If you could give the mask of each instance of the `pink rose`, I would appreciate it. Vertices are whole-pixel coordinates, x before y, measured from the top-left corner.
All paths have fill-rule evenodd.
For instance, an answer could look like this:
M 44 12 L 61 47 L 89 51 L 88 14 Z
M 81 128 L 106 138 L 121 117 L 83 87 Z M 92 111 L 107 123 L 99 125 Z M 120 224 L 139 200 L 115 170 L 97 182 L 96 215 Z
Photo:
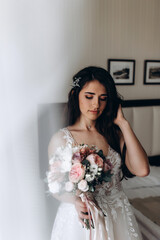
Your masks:
M 71 168 L 69 175 L 69 180 L 74 183 L 76 183 L 83 179 L 85 174 L 85 170 L 84 166 L 80 163 L 75 163 Z
M 95 162 L 98 166 L 99 167 L 103 168 L 103 159 L 98 155 L 97 154 Z
M 91 165 L 94 164 L 98 165 L 98 167 L 103 167 L 103 159 L 97 154 L 91 154 L 89 155 L 88 155 L 86 159 L 90 162 Z
M 89 189 L 89 187 L 86 180 L 81 180 L 78 184 L 78 189 L 84 192 L 88 191 Z

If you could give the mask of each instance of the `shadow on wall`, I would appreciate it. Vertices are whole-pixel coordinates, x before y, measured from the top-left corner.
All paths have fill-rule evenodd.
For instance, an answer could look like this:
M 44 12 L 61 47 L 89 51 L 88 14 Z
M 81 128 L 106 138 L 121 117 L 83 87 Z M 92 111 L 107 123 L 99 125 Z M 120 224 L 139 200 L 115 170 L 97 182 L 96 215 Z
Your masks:
M 59 129 L 64 127 L 67 126 L 67 107 L 66 103 L 53 103 L 49 104 L 39 104 L 38 107 L 38 131 L 39 151 L 39 155 L 40 165 L 39 163 L 40 169 L 40 176 L 43 180 L 46 175 L 46 171 L 48 171 L 48 145 L 51 138 Z
M 101 18 L 102 10 L 104 13 L 103 3 L 99 5 L 99 2 L 95 1 L 91 9 L 90 5 L 91 1 L 88 2 L 84 1 L 80 1 L 76 2 L 72 0 L 70 4 L 64 0 L 62 5 L 62 3 L 51 1 L 49 9 L 52 11 L 48 13 L 47 24 L 47 44 L 44 45 L 48 47 L 50 61 L 54 64 L 47 64 L 52 67 L 51 71 L 53 74 L 53 79 L 60 79 L 63 83 L 63 78 L 65 87 L 65 82 L 75 71 L 75 73 L 82 68 L 89 65 L 97 64 L 101 58 L 102 50 L 101 46 L 106 41 L 98 36 L 103 35 L 103 28 L 98 27 L 103 24 L 103 18 Z M 48 171 L 48 144 L 53 134 L 67 125 L 66 118 L 65 103 L 53 103 L 49 104 L 38 104 L 38 132 L 39 154 L 39 167 L 40 177 L 42 181 L 46 178 L 46 171 Z M 46 207 L 49 229 L 51 229 L 55 218 L 57 209 L 59 202 L 51 196 L 46 193 L 44 193 L 46 201 Z M 56 95 L 57 91 L 52 93 L 57 101 Z M 97 47 L 99 48 L 96 52 L 92 49 Z M 45 184 L 45 191 L 48 190 L 47 184 Z M 52 13 L 54 8 L 55 14 Z M 43 65 L 46 66 L 46 61 Z M 97 56 L 97 51 L 98 53 L 99 59 Z M 64 89 L 65 93 L 66 89 Z
M 39 156 L 39 167 L 40 177 L 43 181 L 46 177 L 46 171 L 48 171 L 49 162 L 48 157 L 48 145 L 50 140 L 54 133 L 56 133 L 59 129 L 64 127 L 67 126 L 67 120 L 66 122 L 67 116 L 66 117 L 67 112 L 67 108 L 66 103 L 52 103 L 50 104 L 39 104 L 38 107 L 38 134 Z M 47 213 L 48 219 L 50 226 L 49 228 L 51 229 L 56 215 L 57 209 L 59 205 L 59 201 L 57 200 L 47 193 L 43 193 L 45 194 Z M 45 187 L 45 191 L 48 191 L 48 187 L 46 182 Z

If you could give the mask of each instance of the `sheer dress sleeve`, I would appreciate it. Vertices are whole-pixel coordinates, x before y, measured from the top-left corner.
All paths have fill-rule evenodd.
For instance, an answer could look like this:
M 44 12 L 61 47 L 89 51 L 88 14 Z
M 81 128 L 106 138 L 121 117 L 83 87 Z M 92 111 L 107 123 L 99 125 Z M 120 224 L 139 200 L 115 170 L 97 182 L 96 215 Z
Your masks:
M 48 148 L 49 169 L 47 173 L 47 180 L 49 191 L 50 194 L 54 197 L 60 201 L 65 202 L 74 203 L 76 197 L 73 193 L 69 193 L 65 191 L 64 192 L 64 187 L 67 180 L 66 177 L 66 172 L 69 171 L 71 162 L 70 160 L 72 152 L 71 148 L 67 147 L 67 144 L 64 132 L 60 131 L 55 134 L 52 137 L 49 143 Z

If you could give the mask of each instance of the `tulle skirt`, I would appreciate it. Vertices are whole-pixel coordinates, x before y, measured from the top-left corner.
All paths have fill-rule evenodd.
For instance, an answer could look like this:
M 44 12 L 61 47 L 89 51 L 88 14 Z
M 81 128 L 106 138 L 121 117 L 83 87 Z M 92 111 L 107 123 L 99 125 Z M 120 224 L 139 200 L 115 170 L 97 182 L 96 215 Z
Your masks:
M 82 225 L 79 221 L 77 213 L 75 208 L 73 204 L 67 203 L 61 203 L 58 209 L 58 210 L 53 227 L 51 238 L 51 240 L 89 240 L 90 238 L 90 231 L 82 227 Z M 111 212 L 105 217 L 105 222 L 106 228 L 108 235 L 108 239 L 103 239 L 99 234 L 99 239 L 95 239 L 98 240 L 142 240 L 142 237 L 137 224 L 135 217 L 133 213 L 132 208 L 129 203 L 128 203 L 127 207 L 124 203 L 124 208 L 128 208 L 122 213 L 121 207 L 117 208 L 116 209 L 116 219 L 113 218 Z M 112 211 L 112 209 L 109 210 Z

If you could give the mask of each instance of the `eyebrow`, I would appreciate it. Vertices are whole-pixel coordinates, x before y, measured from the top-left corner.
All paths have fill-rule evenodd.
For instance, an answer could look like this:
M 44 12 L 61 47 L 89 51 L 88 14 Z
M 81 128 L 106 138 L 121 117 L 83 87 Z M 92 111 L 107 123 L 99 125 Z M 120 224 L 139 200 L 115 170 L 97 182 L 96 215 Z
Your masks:
M 92 92 L 85 92 L 85 94 L 89 94 L 94 95 L 96 94 Z M 101 94 L 101 96 L 107 96 L 107 94 Z

